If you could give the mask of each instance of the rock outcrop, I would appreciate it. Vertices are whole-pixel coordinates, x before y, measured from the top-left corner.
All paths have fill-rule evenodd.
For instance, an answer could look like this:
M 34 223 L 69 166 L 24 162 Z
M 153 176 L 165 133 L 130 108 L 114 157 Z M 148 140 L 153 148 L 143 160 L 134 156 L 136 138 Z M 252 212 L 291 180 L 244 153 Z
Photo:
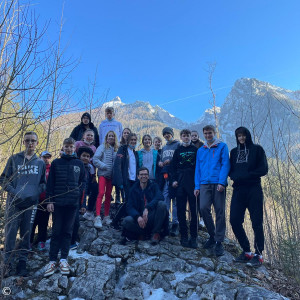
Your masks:
M 167 237 L 156 246 L 151 245 L 149 241 L 141 241 L 125 245 L 119 245 L 120 232 L 108 227 L 101 231 L 96 231 L 91 221 L 83 221 L 80 230 L 81 241 L 77 250 L 70 251 L 69 260 L 72 270 L 70 276 L 64 276 L 59 273 L 54 274 L 48 278 L 43 278 L 44 267 L 47 262 L 47 253 L 33 253 L 27 262 L 32 274 L 26 278 L 9 277 L 3 281 L 1 285 L 11 288 L 11 296 L 5 296 L 5 299 L 34 299 L 38 300 L 55 299 L 91 299 L 95 300 L 106 299 L 173 299 L 214 299 L 218 300 L 233 299 L 240 300 L 261 299 L 278 300 L 288 299 L 279 294 L 262 287 L 258 279 L 253 279 L 246 266 L 232 263 L 233 254 L 237 249 L 234 242 L 226 240 L 225 245 L 226 252 L 224 256 L 217 258 L 212 251 L 202 249 L 201 244 L 207 237 L 207 233 L 201 231 L 199 235 L 199 249 L 190 249 L 181 247 L 178 238 Z M 257 272 L 265 277 L 269 276 L 268 270 L 263 266 L 252 272 Z

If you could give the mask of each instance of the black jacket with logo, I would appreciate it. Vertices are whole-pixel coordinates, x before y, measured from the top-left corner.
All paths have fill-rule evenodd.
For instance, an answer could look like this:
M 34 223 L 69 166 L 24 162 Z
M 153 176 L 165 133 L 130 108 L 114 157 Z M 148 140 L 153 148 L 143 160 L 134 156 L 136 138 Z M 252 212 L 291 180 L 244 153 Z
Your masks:
M 52 162 L 48 179 L 47 183 L 46 196 L 48 203 L 53 203 L 58 206 L 78 206 L 79 202 L 78 200 L 82 194 L 86 184 L 86 173 L 84 165 L 82 161 L 76 158 L 76 156 L 64 155 L 64 153 L 60 159 L 56 159 Z

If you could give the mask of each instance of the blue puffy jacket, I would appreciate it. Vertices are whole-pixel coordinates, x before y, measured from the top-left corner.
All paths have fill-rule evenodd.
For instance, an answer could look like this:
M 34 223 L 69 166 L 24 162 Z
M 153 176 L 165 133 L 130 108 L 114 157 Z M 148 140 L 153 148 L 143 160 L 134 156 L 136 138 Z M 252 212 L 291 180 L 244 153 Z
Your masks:
M 200 189 L 200 184 L 220 184 L 227 187 L 227 179 L 229 172 L 230 168 L 229 153 L 228 148 L 226 144 L 217 139 L 209 148 L 206 142 L 205 145 L 198 149 L 197 154 L 195 174 L 195 189 Z

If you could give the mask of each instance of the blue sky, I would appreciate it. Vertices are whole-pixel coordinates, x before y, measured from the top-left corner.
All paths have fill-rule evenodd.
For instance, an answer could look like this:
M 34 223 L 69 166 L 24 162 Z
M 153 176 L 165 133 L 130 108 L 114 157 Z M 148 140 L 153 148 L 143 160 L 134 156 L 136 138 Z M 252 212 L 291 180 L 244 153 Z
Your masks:
M 139 100 L 148 101 L 153 105 L 158 104 L 174 115 L 186 121 L 196 121 L 209 105 L 210 96 L 208 86 L 207 62 L 217 62 L 216 70 L 214 74 L 213 85 L 216 91 L 218 104 L 221 105 L 236 80 L 242 77 L 256 78 L 284 88 L 295 90 L 300 89 L 300 1 L 247 1 L 215 1 L 141 0 L 93 0 L 87 1 L 67 0 L 37 2 L 34 6 L 41 23 L 50 20 L 46 38 L 53 41 L 58 38 L 58 33 L 61 11 L 64 3 L 63 45 L 68 46 L 65 55 L 80 58 L 80 63 L 67 83 L 79 90 L 87 88 L 88 78 L 92 79 L 98 65 L 97 84 L 97 96 L 109 89 L 109 99 L 119 96 L 125 104 Z

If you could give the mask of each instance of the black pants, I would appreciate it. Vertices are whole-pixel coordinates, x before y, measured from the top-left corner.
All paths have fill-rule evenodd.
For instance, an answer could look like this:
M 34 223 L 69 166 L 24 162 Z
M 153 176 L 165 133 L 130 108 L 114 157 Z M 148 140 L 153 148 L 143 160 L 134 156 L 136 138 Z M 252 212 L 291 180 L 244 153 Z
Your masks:
M 176 197 L 177 205 L 177 215 L 179 223 L 179 229 L 181 236 L 181 238 L 187 238 L 188 236 L 188 229 L 186 221 L 186 209 L 187 201 L 189 202 L 190 214 L 191 212 L 190 233 L 191 237 L 196 238 L 197 236 L 197 202 L 193 192 L 194 191 L 193 186 L 187 185 L 183 185 L 183 184 L 179 186 L 178 185 Z
M 140 228 L 138 222 L 130 216 L 128 216 L 122 221 L 123 231 L 122 235 L 127 237 L 131 239 L 138 239 L 140 235 L 146 236 L 152 234 L 157 233 L 161 234 L 163 231 L 168 230 L 164 227 L 168 226 L 168 213 L 166 204 L 162 201 L 159 201 L 155 210 L 150 210 L 148 214 L 148 221 L 144 229 Z
M 78 232 L 80 224 L 79 219 L 79 214 L 80 214 L 79 210 L 77 210 L 74 223 L 72 236 L 70 245 L 74 245 L 75 243 L 78 239 Z
M 242 186 L 234 188 L 231 202 L 230 215 L 230 222 L 234 233 L 238 241 L 242 248 L 246 252 L 250 252 L 250 245 L 247 236 L 243 227 L 244 218 L 246 209 L 249 211 L 255 238 L 254 239 L 255 254 L 261 254 L 264 249 L 264 243 L 263 220 L 263 194 L 262 189 L 260 184 L 257 185 L 249 186 Z
M 97 198 L 98 194 L 98 183 L 96 182 L 90 182 L 89 185 L 89 189 L 88 187 L 89 192 L 89 196 L 87 210 L 91 212 L 94 211 Z
M 126 185 L 124 187 L 125 202 L 122 203 L 118 209 L 118 210 L 114 218 L 113 222 L 115 225 L 120 223 L 123 218 L 127 216 L 126 208 L 126 204 L 128 200 L 129 194 L 130 189 L 136 181 L 134 181 L 128 180 Z
M 38 225 L 38 232 L 37 243 L 40 242 L 46 242 L 47 238 L 47 230 L 49 218 L 50 213 L 47 210 L 46 205 L 45 205 L 42 204 L 37 206 L 37 210 L 34 222 L 31 233 L 30 242 L 31 243 L 33 243 L 34 240 L 35 230 Z
M 61 250 L 61 259 L 66 259 L 68 256 L 75 218 L 78 213 L 78 207 L 74 206 L 64 206 L 60 207 L 58 206 L 54 206 L 54 211 L 52 214 L 53 219 L 52 234 L 50 245 L 50 249 L 49 256 L 50 261 L 56 261 L 58 254 L 59 250 Z
M 120 189 L 119 187 L 115 186 L 116 202 L 121 202 L 120 200 L 121 200 L 122 197 L 122 203 L 123 202 L 125 202 L 125 200 L 124 189 Z

